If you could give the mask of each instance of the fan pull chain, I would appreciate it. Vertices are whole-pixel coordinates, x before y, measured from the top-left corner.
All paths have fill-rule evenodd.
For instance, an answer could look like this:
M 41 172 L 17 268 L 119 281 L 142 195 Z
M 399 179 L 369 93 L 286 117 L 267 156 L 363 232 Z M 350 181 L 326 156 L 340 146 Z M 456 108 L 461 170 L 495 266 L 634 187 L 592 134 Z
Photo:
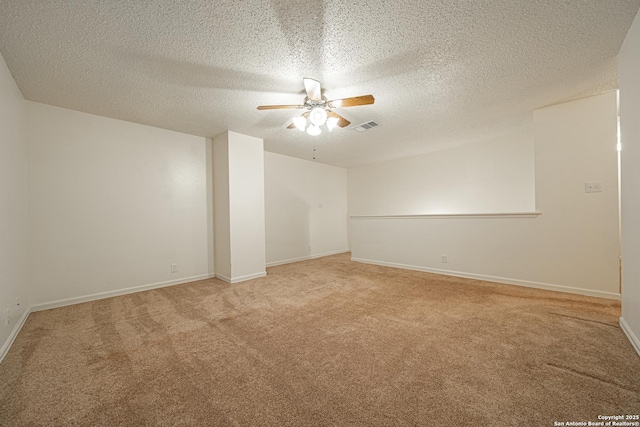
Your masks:
M 313 149 L 313 160 L 317 159 L 316 158 L 316 149 L 315 144 L 314 142 Z

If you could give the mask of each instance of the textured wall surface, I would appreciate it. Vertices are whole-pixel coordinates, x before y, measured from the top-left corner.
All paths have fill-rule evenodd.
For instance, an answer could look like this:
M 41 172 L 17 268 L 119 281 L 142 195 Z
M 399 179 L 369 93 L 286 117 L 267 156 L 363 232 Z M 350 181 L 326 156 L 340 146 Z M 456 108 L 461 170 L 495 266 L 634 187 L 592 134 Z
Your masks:
M 211 201 L 212 183 L 207 180 L 211 164 L 207 139 L 35 103 L 27 102 L 29 181 L 29 207 L 30 263 L 32 304 L 46 303 L 148 285 L 176 282 L 210 276 L 213 272 Z M 170 266 L 175 263 L 179 269 L 173 274 Z
M 638 220 L 640 216 L 640 120 L 640 83 L 638 79 L 640 75 L 640 15 L 637 15 L 620 52 L 619 68 L 620 78 L 620 112 L 622 149 L 621 154 L 622 213 L 622 257 L 623 261 L 622 278 L 622 316 L 627 326 L 627 332 L 635 345 L 637 351 L 640 355 L 640 225 Z
M 349 168 L 349 215 L 401 215 L 459 213 L 528 212 L 535 211 L 534 142 L 533 133 L 527 133 L 471 145 L 467 145 L 397 160 Z
M 616 92 L 605 94 L 536 110 L 534 116 L 536 210 L 543 213 L 536 218 L 503 218 L 351 219 L 351 248 L 354 259 L 505 282 L 614 298 L 619 298 L 618 258 L 619 254 L 618 231 L 616 125 Z M 586 181 L 601 181 L 602 193 L 585 193 Z M 415 181 L 411 175 L 404 177 L 410 186 Z M 447 263 L 441 263 L 441 255 L 448 255 Z M 378 197 L 375 192 L 368 192 L 370 198 Z
M 228 131 L 229 191 L 231 270 L 231 281 L 249 280 L 256 277 L 260 277 L 266 274 L 265 235 L 264 164 L 264 145 L 261 139 Z
M 348 247 L 347 218 L 347 173 L 345 169 L 266 152 L 265 157 L 265 183 L 266 245 L 267 263 L 272 264 L 346 251 Z
M 28 236 L 27 163 L 26 114 L 25 102 L 0 55 L 0 361 L 9 338 L 16 329 L 20 318 L 29 306 L 27 253 Z M 16 298 L 20 298 L 20 306 L 16 306 Z M 10 323 L 5 323 L 8 314 Z

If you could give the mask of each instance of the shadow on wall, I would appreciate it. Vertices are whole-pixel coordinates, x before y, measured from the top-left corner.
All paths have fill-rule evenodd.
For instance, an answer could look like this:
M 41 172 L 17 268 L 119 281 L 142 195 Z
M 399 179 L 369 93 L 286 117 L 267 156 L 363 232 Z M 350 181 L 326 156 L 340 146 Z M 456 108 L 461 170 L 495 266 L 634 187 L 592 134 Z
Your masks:
M 266 204 L 266 220 L 268 224 L 266 228 L 266 258 L 267 264 L 287 260 L 291 260 L 309 256 L 311 248 L 310 223 L 311 207 L 308 203 L 291 193 L 283 191 L 276 194 L 269 194 L 270 203 Z

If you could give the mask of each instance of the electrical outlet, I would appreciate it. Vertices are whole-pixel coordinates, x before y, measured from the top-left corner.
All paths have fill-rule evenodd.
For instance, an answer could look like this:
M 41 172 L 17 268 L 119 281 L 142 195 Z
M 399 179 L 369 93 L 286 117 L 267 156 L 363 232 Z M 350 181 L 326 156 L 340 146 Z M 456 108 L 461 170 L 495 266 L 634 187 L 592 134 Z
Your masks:
M 442 263 L 446 263 L 448 262 L 448 258 L 447 255 L 442 255 L 441 257 L 441 261 Z
M 178 264 L 174 263 L 175 264 L 171 264 L 171 273 L 176 273 L 178 270 Z
M 602 182 L 596 181 L 598 182 L 585 182 L 585 193 L 589 193 L 602 192 Z
M 6 308 L 6 317 L 5 324 L 8 325 L 10 324 L 11 320 L 11 315 L 10 308 Z

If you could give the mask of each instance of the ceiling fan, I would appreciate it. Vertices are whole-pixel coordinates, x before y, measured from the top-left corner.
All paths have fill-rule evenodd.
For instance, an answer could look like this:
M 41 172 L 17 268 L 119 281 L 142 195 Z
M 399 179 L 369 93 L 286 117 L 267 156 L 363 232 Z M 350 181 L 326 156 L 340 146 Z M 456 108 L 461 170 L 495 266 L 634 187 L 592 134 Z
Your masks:
M 309 134 L 315 136 L 321 133 L 320 126 L 325 125 L 330 132 L 337 126 L 344 127 L 350 125 L 349 121 L 332 110 L 334 108 L 340 108 L 373 104 L 374 100 L 373 95 L 366 95 L 340 99 L 328 100 L 322 94 L 320 82 L 314 79 L 308 78 L 303 78 L 306 95 L 303 105 L 276 105 L 258 106 L 257 110 L 286 109 L 302 109 L 306 110 L 303 114 L 294 118 L 288 129 L 296 128 Z

